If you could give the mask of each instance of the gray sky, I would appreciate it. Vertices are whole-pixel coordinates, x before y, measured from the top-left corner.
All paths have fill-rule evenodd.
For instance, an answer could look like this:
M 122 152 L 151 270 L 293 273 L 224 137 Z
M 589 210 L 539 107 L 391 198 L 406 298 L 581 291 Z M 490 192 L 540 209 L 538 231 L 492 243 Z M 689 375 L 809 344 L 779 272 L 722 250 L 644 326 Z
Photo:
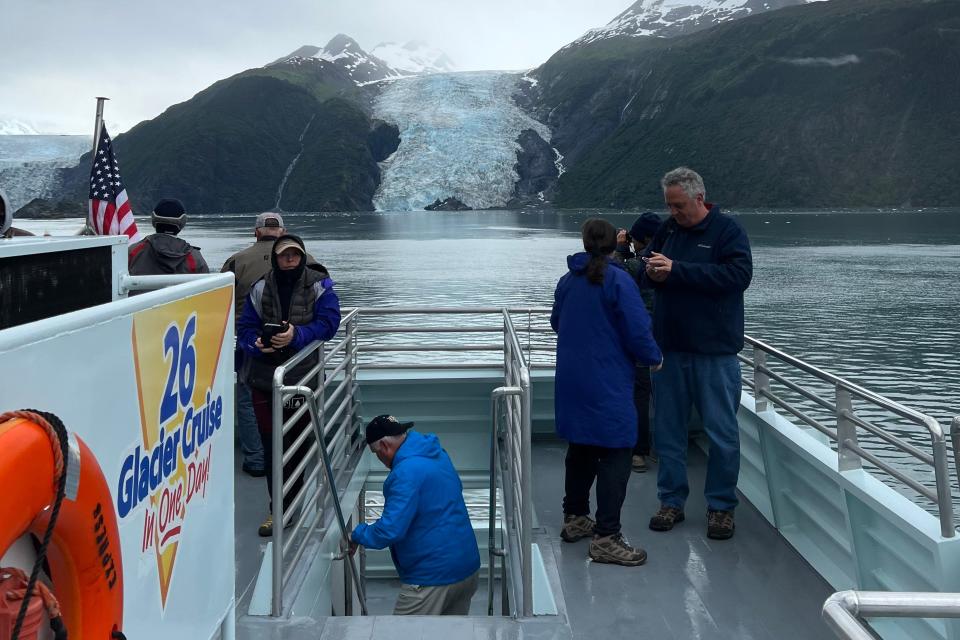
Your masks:
M 112 133 L 126 130 L 141 120 L 153 118 L 170 105 L 184 101 L 213 82 L 243 70 L 262 65 L 307 44 L 322 46 L 336 33 L 347 33 L 368 51 L 381 41 L 423 40 L 447 53 L 461 70 L 494 69 L 521 69 L 539 65 L 558 49 L 593 27 L 601 26 L 632 4 L 631 0 L 278 0 L 274 4 L 251 0 L 0 0 L 0 117 L 18 118 L 53 133 L 91 133 L 96 95 L 110 96 L 105 116 Z

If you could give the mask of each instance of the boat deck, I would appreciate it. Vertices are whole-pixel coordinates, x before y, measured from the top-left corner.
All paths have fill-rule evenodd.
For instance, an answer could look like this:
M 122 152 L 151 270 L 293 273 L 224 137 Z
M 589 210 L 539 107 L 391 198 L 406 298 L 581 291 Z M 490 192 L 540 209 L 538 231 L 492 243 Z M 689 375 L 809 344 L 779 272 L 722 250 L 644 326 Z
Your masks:
M 707 457 L 693 445 L 688 458 L 691 494 L 685 510 L 686 520 L 670 532 L 660 533 L 648 530 L 648 519 L 657 509 L 655 464 L 644 474 L 632 474 L 622 517 L 623 533 L 632 543 L 648 550 L 648 562 L 638 569 L 590 563 L 587 559 L 587 540 L 568 545 L 559 539 L 565 446 L 559 442 L 537 442 L 534 447 L 534 492 L 539 522 L 551 535 L 569 620 L 576 638 L 727 639 L 741 640 L 782 637 L 820 639 L 833 636 L 819 615 L 824 601 L 834 591 L 751 505 L 743 499 L 737 510 L 736 535 L 729 541 L 717 541 L 706 538 L 706 507 L 702 493 Z
M 819 615 L 823 602 L 834 591 L 745 499 L 737 510 L 737 533 L 731 541 L 716 541 L 706 538 L 705 505 L 701 492 L 707 459 L 695 446 L 690 449 L 690 475 L 692 494 L 687 506 L 687 520 L 670 533 L 655 533 L 646 528 L 649 517 L 656 509 L 656 467 L 643 474 L 632 474 L 622 516 L 624 535 L 650 553 L 647 564 L 637 569 L 591 563 L 587 558 L 588 541 L 566 544 L 559 539 L 565 444 L 555 441 L 534 442 L 534 490 L 541 551 L 556 565 L 563 591 L 558 600 L 567 617 L 570 627 L 485 617 L 486 589 L 482 582 L 468 618 L 414 618 L 404 621 L 390 615 L 398 583 L 388 580 L 368 580 L 369 618 L 341 617 L 306 625 L 303 619 L 273 630 L 271 638 L 354 638 L 415 640 L 430 637 L 564 638 L 573 638 L 740 639 L 783 637 L 822 639 L 831 634 Z M 266 541 L 255 532 L 266 512 L 265 481 L 240 473 L 238 464 L 236 526 L 238 618 L 246 612 L 250 586 Z

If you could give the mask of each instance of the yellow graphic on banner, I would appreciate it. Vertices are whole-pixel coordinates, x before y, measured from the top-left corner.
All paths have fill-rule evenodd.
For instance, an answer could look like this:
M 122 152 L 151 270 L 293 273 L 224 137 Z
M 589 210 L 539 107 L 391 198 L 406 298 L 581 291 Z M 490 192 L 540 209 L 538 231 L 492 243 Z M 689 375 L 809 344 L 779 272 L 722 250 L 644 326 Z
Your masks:
M 232 290 L 227 286 L 136 313 L 133 320 L 132 339 L 139 398 L 142 440 L 124 460 L 118 485 L 118 516 L 125 519 L 140 503 L 145 504 L 141 552 L 156 554 L 162 605 L 165 608 L 187 511 L 196 500 L 205 500 L 213 449 L 211 440 L 223 422 L 223 398 L 213 391 L 227 324 L 233 317 Z

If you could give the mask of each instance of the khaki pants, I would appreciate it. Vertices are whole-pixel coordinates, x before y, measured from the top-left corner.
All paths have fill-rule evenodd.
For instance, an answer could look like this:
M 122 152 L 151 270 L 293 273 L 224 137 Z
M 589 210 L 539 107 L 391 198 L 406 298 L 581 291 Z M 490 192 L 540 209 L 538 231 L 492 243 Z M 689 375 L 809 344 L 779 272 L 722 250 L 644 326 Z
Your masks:
M 478 571 L 467 578 L 454 584 L 438 586 L 425 586 L 402 584 L 394 611 L 394 615 L 468 615 L 471 599 L 478 587 Z

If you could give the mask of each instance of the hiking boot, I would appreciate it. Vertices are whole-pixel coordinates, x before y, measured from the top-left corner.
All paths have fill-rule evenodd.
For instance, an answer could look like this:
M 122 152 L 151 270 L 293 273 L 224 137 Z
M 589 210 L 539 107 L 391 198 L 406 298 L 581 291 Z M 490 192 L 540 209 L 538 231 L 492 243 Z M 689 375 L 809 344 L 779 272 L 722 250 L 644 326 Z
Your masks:
M 632 471 L 638 473 L 643 473 L 648 470 L 648 466 L 644 456 L 640 455 L 632 455 Z
M 649 523 L 649 529 L 656 531 L 669 531 L 677 524 L 683 521 L 685 517 L 683 511 L 678 508 L 670 506 L 662 505 L 658 511 L 651 519 Z
M 273 522 L 272 515 L 268 515 L 265 520 L 260 526 L 258 530 L 259 537 L 271 537 L 273 532 Z
M 560 534 L 563 541 L 572 543 L 593 535 L 594 531 L 595 523 L 589 516 L 581 515 L 580 516 L 568 514 L 564 516 L 564 523 Z
M 594 535 L 589 548 L 589 557 L 595 562 L 614 564 L 625 566 L 638 566 L 644 564 L 647 558 L 647 553 L 641 548 L 632 547 L 621 533 L 608 536 L 600 536 Z
M 708 538 L 720 540 L 725 540 L 731 538 L 734 534 L 735 527 L 733 510 L 708 510 L 707 527 L 707 534 Z

